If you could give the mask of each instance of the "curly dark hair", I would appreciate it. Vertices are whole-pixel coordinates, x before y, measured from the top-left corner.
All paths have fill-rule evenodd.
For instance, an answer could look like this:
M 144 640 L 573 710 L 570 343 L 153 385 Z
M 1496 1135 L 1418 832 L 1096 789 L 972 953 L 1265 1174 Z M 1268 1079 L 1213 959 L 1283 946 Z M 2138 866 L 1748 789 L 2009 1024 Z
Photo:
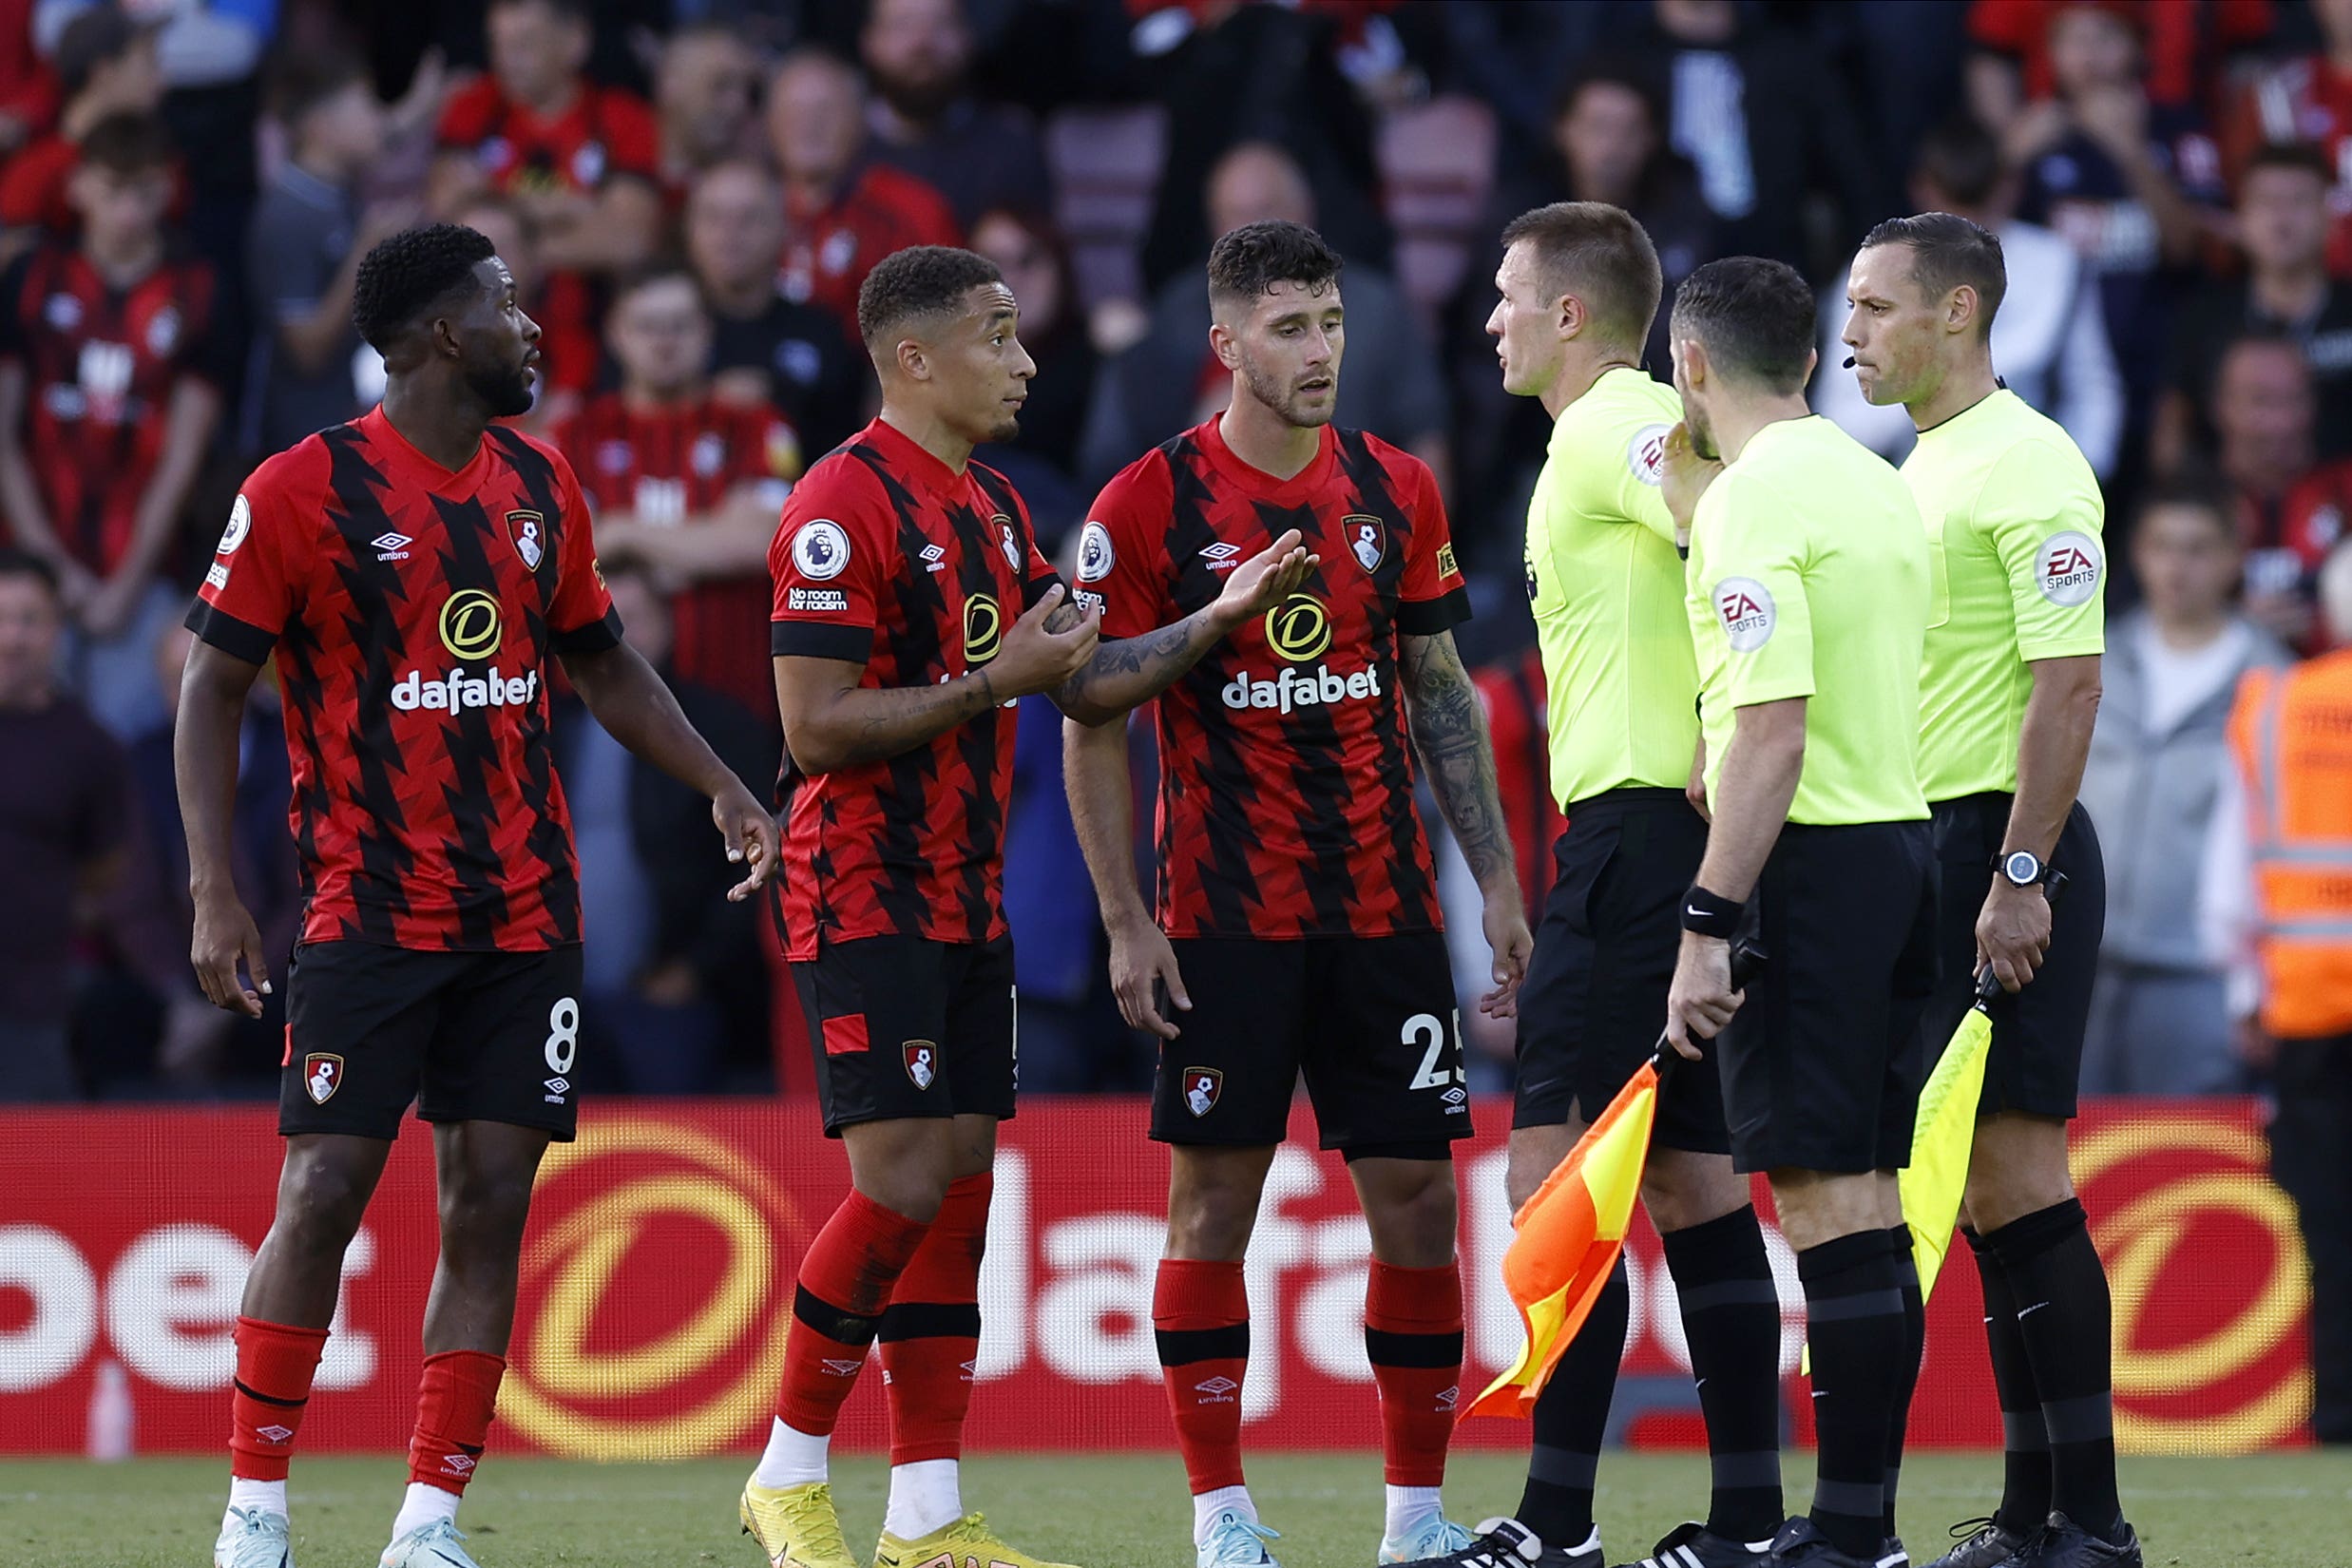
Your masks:
M 1813 295 L 1801 275 L 1785 263 L 1750 255 L 1714 260 L 1695 270 L 1679 285 L 1673 312 L 1672 331 L 1675 338 L 1698 338 L 1720 373 L 1755 383 L 1779 395 L 1802 391 L 1807 379 L 1808 355 L 1814 350 L 1815 310 Z
M 491 239 L 475 229 L 452 223 L 438 223 L 402 231 L 377 243 L 362 260 L 354 283 L 353 319 L 362 338 L 382 353 L 431 306 L 472 285 L 472 268 L 496 254 Z
M 1337 280 L 1344 264 L 1342 258 L 1314 230 L 1291 221 L 1277 220 L 1246 224 L 1224 235 L 1213 246 L 1206 270 L 1212 300 L 1254 301 L 1281 282 L 1298 283 L 1316 293 Z
M 970 251 L 955 247 L 927 245 L 904 248 L 883 258 L 867 277 L 859 290 L 856 315 L 861 338 L 870 351 L 902 324 L 920 317 L 938 316 L 955 308 L 972 288 L 1002 281 L 1002 273 L 995 263 Z

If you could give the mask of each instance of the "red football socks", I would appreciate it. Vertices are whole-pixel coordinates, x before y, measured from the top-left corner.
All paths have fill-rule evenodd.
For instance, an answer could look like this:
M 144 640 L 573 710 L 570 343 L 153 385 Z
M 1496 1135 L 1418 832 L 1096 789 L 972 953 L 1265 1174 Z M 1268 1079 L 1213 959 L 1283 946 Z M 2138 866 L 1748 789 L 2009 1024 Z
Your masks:
M 506 1361 L 483 1351 L 456 1350 L 427 1356 L 420 1384 L 417 1419 L 410 1450 L 411 1482 L 462 1495 L 483 1453 Z
M 240 1316 L 235 1329 L 236 1367 L 232 1405 L 232 1475 L 244 1480 L 281 1482 L 287 1478 L 293 1444 L 302 1418 L 329 1330 L 277 1324 Z
M 895 1285 L 889 1304 L 880 1316 L 877 1334 L 890 1417 L 890 1463 L 894 1465 L 959 1458 L 963 1430 L 972 1394 L 981 1322 L 977 1292 L 994 1178 L 989 1173 L 960 1178 L 948 1187 L 940 1209 Z
M 897 1214 L 852 1189 L 813 1242 L 799 1271 L 775 1417 L 788 1427 L 813 1436 L 830 1436 L 840 1410 L 863 1366 L 895 1286 L 929 1226 Z
M 1392 1486 L 1437 1486 L 1443 1482 L 1448 1443 L 1455 1422 L 1464 1339 L 1459 1264 L 1418 1270 L 1370 1262 L 1365 1317 L 1365 1340 L 1381 1398 L 1386 1480 Z
M 1244 1483 L 1239 1440 L 1242 1386 L 1249 1353 L 1250 1338 L 1243 1264 L 1237 1262 L 1163 1259 L 1158 1268 L 1154 1301 L 1156 1339 L 1180 1450 L 1194 1495 Z

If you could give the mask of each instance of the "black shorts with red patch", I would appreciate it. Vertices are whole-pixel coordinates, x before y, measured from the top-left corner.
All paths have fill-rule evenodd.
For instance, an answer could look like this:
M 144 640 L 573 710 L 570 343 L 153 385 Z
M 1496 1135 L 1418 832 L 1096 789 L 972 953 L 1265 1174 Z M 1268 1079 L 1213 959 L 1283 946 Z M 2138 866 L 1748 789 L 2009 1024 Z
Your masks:
M 335 1134 L 392 1139 L 411 1100 L 428 1122 L 493 1121 L 542 1129 L 563 1142 L 575 1137 L 583 957 L 578 945 L 535 951 L 453 951 L 404 948 L 355 940 L 297 944 L 287 970 L 286 1049 L 281 1079 L 279 1128 L 281 1135 Z
M 1152 1113 L 1151 1138 L 1186 1146 L 1264 1146 L 1285 1139 L 1293 1095 L 1302 1078 L 1316 1113 L 1321 1147 L 1350 1153 L 1444 1158 L 1446 1141 L 1471 1135 L 1471 1122 L 1449 956 L 1443 933 L 1425 931 L 1381 937 L 1322 937 L 1289 940 L 1187 938 L 1171 941 L 1192 1009 L 1174 1011 L 1162 998 L 1160 1009 L 1182 1032 L 1161 1045 Z
M 825 1127 L 829 1137 L 856 1122 L 977 1114 L 1008 1120 L 1015 1113 L 1017 1053 L 1013 953 L 1009 935 L 983 943 L 947 943 L 903 935 L 881 935 L 838 942 L 821 941 L 816 959 L 790 966 L 812 1043 Z

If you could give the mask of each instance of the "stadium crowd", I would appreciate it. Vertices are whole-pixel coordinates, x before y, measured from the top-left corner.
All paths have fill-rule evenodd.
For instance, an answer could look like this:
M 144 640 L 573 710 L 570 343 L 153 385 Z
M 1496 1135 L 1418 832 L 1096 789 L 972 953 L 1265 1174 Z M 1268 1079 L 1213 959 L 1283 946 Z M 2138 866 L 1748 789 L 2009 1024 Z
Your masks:
M 1265 218 L 1314 224 L 1345 257 L 1349 339 L 1337 418 L 1406 447 L 1439 474 L 1479 613 L 1461 637 L 1488 706 L 1532 912 L 1558 822 L 1544 790 L 1543 692 L 1519 567 L 1524 503 L 1548 433 L 1533 402 L 1503 393 L 1485 330 L 1501 224 L 1531 205 L 1569 198 L 1622 204 L 1654 235 L 1669 287 L 1712 258 L 1753 253 L 1795 264 L 1822 292 L 1817 408 L 1892 459 L 1912 440 L 1902 410 L 1866 406 L 1839 364 L 1845 262 L 1874 221 L 1924 207 L 1968 215 L 2000 233 L 2012 281 L 1993 343 L 2008 385 L 2066 426 L 2106 485 L 2113 562 L 2105 698 L 2082 795 L 2098 822 L 2113 884 L 2084 1090 L 2191 1094 L 2254 1087 L 2270 1066 L 2199 888 L 2231 872 L 2212 832 L 2238 679 L 2331 645 L 2316 587 L 2352 499 L 2352 0 L 416 0 L 398 6 L 311 0 L 17 1 L 0 8 L 0 1100 L 274 1095 L 283 1019 L 239 1020 L 207 1004 L 189 973 L 186 861 L 170 767 L 185 607 L 243 475 L 262 457 L 375 403 L 384 369 L 350 322 L 357 259 L 378 239 L 431 218 L 489 234 L 545 331 L 547 373 L 525 426 L 563 447 L 590 494 L 601 560 L 630 634 L 741 776 L 773 776 L 780 739 L 768 662 L 766 550 L 781 500 L 800 473 L 872 411 L 853 312 L 866 271 L 905 244 L 967 243 L 1004 269 L 1039 368 L 1017 445 L 981 452 L 1023 491 L 1045 546 L 1068 550 L 1101 482 L 1223 399 L 1201 263 L 1216 235 Z M 805 1090 L 809 1064 L 757 908 L 726 903 L 702 801 L 632 757 L 566 700 L 555 723 L 583 865 L 588 981 L 581 1077 L 592 1092 Z M 1004 893 L 1017 942 L 1024 1087 L 1035 1092 L 1143 1088 L 1151 1051 L 1120 1023 L 1061 779 L 1059 716 L 1026 699 Z M 265 694 L 249 718 L 238 808 L 239 885 L 277 953 L 299 919 L 285 753 Z M 1446 877 L 1465 995 L 1482 986 L 1477 891 L 1457 858 Z M 1509 1028 L 1464 1015 L 1483 1088 L 1508 1082 Z

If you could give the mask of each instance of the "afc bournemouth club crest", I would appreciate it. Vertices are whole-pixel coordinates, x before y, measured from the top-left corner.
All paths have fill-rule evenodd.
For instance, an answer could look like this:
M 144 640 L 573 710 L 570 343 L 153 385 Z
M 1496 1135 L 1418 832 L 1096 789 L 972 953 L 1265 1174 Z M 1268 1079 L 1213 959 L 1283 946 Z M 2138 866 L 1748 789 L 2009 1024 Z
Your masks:
M 910 1080 L 918 1090 L 927 1090 L 936 1080 L 936 1043 L 926 1039 L 904 1042 L 902 1048 L 905 1067 Z
M 1216 1105 L 1221 1093 L 1222 1074 L 1220 1070 L 1198 1067 L 1186 1069 L 1184 1076 L 1186 1107 L 1196 1118 L 1203 1118 Z
M 1364 514 L 1351 514 L 1343 518 L 1342 525 L 1349 549 L 1367 573 L 1376 572 L 1385 559 L 1386 543 L 1385 526 L 1379 518 Z
M 506 519 L 510 538 L 527 569 L 537 571 L 545 556 L 545 517 L 536 510 L 519 509 L 507 512 Z
M 311 1053 L 304 1059 L 305 1085 L 308 1094 L 315 1103 L 325 1104 L 340 1087 L 344 1070 L 344 1060 L 339 1054 Z

